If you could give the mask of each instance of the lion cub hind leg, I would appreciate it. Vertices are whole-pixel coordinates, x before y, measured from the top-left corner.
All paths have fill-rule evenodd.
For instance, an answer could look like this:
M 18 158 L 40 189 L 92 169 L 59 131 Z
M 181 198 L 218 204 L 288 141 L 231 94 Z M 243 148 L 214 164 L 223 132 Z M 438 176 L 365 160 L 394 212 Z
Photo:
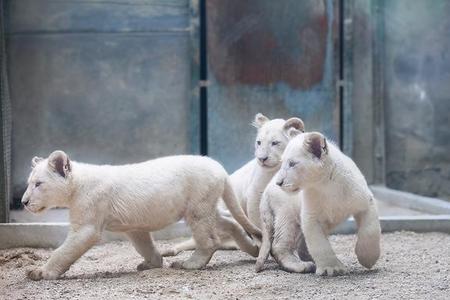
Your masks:
M 141 271 L 153 268 L 161 268 L 163 264 L 162 258 L 158 251 L 154 245 L 151 235 L 147 232 L 134 231 L 126 233 L 126 234 L 129 239 L 138 253 L 144 258 L 144 262 L 143 262 L 137 266 L 137 270 Z
M 175 256 L 184 251 L 192 251 L 196 249 L 195 239 L 191 238 L 187 240 L 179 243 L 171 247 L 164 248 L 161 252 L 162 257 Z M 220 239 L 221 243 L 219 249 L 222 250 L 238 250 L 239 248 L 235 241 L 230 237 L 229 233 L 222 229 L 223 228 L 218 228 L 218 232 Z
M 179 254 L 180 252 L 187 251 L 195 250 L 196 248 L 196 244 L 194 239 L 190 237 L 190 239 L 179 243 L 171 247 L 166 248 L 161 251 L 161 255 L 164 257 L 171 256 L 175 256 Z
M 224 217 L 219 215 L 218 218 L 218 228 L 231 235 L 234 240 L 237 244 L 240 249 L 241 250 L 249 254 L 254 257 L 257 257 L 259 252 L 258 248 L 249 237 L 243 228 L 235 221 L 229 218 Z M 221 248 L 223 248 L 224 241 L 229 243 L 229 238 L 224 240 L 221 235 Z
M 378 215 L 375 203 L 372 202 L 370 205 L 368 210 L 355 215 L 354 217 L 356 221 L 358 229 L 357 236 L 357 241 L 356 245 L 355 250 L 358 260 L 360 264 L 369 269 L 374 265 L 380 256 L 380 247 L 381 231 L 380 224 L 378 219 Z
M 187 213 L 186 218 L 186 223 L 190 226 L 193 237 L 195 241 L 196 247 L 190 258 L 183 262 L 174 262 L 171 266 L 175 268 L 192 269 L 200 269 L 206 266 L 214 253 L 220 247 L 220 239 L 216 233 L 217 219 L 218 221 L 217 211 L 215 207 L 215 203 L 210 199 L 215 196 L 217 200 L 219 196 L 213 195 L 209 195 L 202 203 L 206 205 L 210 203 L 214 204 L 209 210 L 208 207 L 201 207 L 204 209 L 192 208 L 192 211 Z
M 307 247 L 305 239 L 303 234 L 301 234 L 300 241 L 300 243 L 298 251 L 299 258 L 303 261 L 309 261 L 313 262 L 313 259 L 310 254 Z
M 306 262 L 302 261 L 293 253 L 287 249 L 278 249 L 274 248 L 272 252 L 277 262 L 281 267 L 284 270 L 288 272 L 301 273 L 311 273 L 315 272 L 315 266 L 313 262 Z
M 264 193 L 260 205 L 260 219 L 262 236 L 262 240 L 258 257 L 256 262 L 255 269 L 256 272 L 260 272 L 264 269 L 264 264 L 268 258 L 271 250 L 272 246 L 274 231 L 274 212 L 270 206 L 270 200 L 268 196 Z
M 310 273 L 315 271 L 315 266 L 313 262 L 305 262 L 300 259 L 297 254 L 301 245 L 302 234 L 300 225 L 294 215 L 290 211 L 280 210 L 275 220 L 275 231 L 274 235 L 275 237 L 272 244 L 272 254 L 274 258 L 284 271 L 302 273 Z

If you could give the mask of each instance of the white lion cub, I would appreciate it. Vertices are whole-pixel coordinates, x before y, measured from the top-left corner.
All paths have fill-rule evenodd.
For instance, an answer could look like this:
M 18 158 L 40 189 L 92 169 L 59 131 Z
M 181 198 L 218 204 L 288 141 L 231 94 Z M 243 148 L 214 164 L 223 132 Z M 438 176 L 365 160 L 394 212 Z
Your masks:
M 308 252 L 301 229 L 300 215 L 301 207 L 301 199 L 297 194 L 284 192 L 276 183 L 276 175 L 265 188 L 260 205 L 262 240 L 260 250 L 255 269 L 257 272 L 261 271 L 270 253 L 281 267 L 288 272 L 296 272 L 300 273 L 313 272 L 315 268 L 314 264 Z M 294 128 L 290 128 L 284 132 L 290 139 L 303 132 Z
M 173 156 L 156 159 L 141 163 L 121 166 L 93 165 L 74 162 L 62 151 L 55 151 L 46 159 L 35 157 L 32 162 L 33 168 L 28 180 L 28 187 L 22 199 L 23 204 L 30 212 L 39 212 L 52 207 L 68 207 L 70 211 L 70 219 L 71 229 L 63 245 L 53 252 L 50 258 L 44 266 L 33 269 L 27 274 L 32 280 L 56 279 L 67 270 L 77 259 L 97 242 L 104 230 L 125 232 L 135 248 L 145 259 L 137 268 L 141 270 L 162 266 L 162 258 L 154 245 L 149 231 L 159 230 L 179 220 L 184 217 L 190 227 L 197 246 L 191 257 L 177 266 L 188 269 L 196 269 L 204 267 L 208 262 L 220 243 L 216 230 L 218 226 L 229 229 L 241 249 L 257 254 L 257 248 L 241 229 L 232 230 L 238 225 L 222 217 L 217 211 L 217 203 L 219 198 L 223 199 L 234 218 L 249 232 L 257 236 L 261 231 L 247 219 L 236 198 L 226 171 L 219 163 L 207 157 L 195 156 Z
M 290 138 L 285 133 L 292 128 L 300 132 L 304 132 L 304 124 L 302 120 L 298 118 L 291 118 L 287 120 L 279 119 L 273 119 L 271 120 L 259 112 L 255 117 L 252 125 L 258 129 L 255 145 L 255 158 L 230 175 L 230 182 L 244 211 L 252 223 L 259 227 L 260 225 L 260 217 L 259 206 L 262 193 L 269 182 L 279 169 L 281 162 L 281 156 Z M 162 256 L 169 256 L 176 255 L 180 252 L 195 249 L 195 241 L 191 239 L 162 251 Z M 222 242 L 220 249 L 235 249 L 235 243 L 231 238 L 229 230 L 221 230 L 220 226 L 218 227 Z M 226 215 L 225 210 L 221 214 Z
M 256 264 L 255 271 L 259 272 L 263 269 L 264 263 L 267 259 L 270 252 L 282 269 L 289 272 L 306 273 L 314 271 L 315 267 L 305 245 L 305 241 L 301 229 L 300 215 L 301 207 L 301 199 L 297 194 L 287 193 L 282 190 L 276 183 L 276 177 L 274 177 L 265 190 L 261 200 L 260 208 L 261 216 L 261 221 L 262 241 L 258 258 Z
M 355 252 L 360 263 L 367 268 L 371 268 L 376 262 L 380 255 L 380 240 L 381 232 L 375 200 L 373 195 L 369 189 L 364 177 L 353 161 L 342 153 L 334 144 L 328 142 L 322 134 L 314 132 L 299 135 L 291 140 L 284 153 L 282 165 L 276 177 L 277 184 L 285 191 L 295 193 L 302 190 L 301 225 L 307 247 L 316 265 L 316 274 L 333 276 L 344 272 L 345 268 L 335 255 L 327 238 L 332 229 L 352 215 L 355 219 L 358 228 Z

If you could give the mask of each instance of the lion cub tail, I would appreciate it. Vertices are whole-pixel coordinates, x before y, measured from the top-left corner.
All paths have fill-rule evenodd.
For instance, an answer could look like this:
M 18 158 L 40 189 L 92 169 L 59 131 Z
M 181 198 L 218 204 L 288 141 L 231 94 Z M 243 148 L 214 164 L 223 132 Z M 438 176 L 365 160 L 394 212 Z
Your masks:
M 236 220 L 246 231 L 252 235 L 256 236 L 257 238 L 261 238 L 262 234 L 261 235 L 261 230 L 250 221 L 245 214 L 236 197 L 229 178 L 227 178 L 225 182 L 225 186 L 224 191 L 222 198 L 224 201 L 231 214 Z

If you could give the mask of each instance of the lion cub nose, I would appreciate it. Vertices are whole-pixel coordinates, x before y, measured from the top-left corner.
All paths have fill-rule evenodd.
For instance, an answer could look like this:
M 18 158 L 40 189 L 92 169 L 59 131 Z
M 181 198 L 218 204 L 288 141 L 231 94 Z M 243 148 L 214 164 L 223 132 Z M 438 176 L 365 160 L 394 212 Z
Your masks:
M 276 184 L 281 187 L 283 185 L 284 181 L 284 179 L 280 180 L 282 181 L 277 181 Z
M 23 198 L 25 199 L 21 199 L 23 200 L 21 201 L 23 205 L 27 205 L 29 201 L 29 198 Z
M 266 161 L 268 158 L 269 157 L 265 157 L 261 158 L 258 158 L 262 163 Z

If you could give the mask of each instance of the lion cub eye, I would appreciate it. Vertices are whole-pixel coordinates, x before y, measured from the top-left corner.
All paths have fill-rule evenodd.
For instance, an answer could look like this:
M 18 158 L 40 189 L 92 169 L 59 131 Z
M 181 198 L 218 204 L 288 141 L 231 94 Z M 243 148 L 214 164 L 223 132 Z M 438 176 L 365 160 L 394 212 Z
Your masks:
M 261 141 L 258 140 L 256 143 L 258 144 L 256 145 L 261 145 Z
M 38 187 L 43 183 L 39 181 L 35 183 L 35 187 Z
M 293 161 L 289 161 L 288 165 L 290 168 L 294 167 L 297 163 Z
M 281 143 L 278 141 L 274 141 L 270 144 L 273 146 L 275 146 L 279 144 Z

